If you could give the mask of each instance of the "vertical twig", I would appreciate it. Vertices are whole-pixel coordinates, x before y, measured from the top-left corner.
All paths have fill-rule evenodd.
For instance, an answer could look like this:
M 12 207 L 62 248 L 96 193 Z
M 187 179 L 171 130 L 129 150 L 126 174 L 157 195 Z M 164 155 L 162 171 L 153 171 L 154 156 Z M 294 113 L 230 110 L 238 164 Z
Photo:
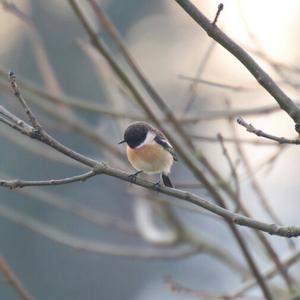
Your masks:
M 220 15 L 220 14 L 224 7 L 223 3 L 220 3 L 218 6 L 217 12 L 214 19 L 212 23 L 212 25 L 216 26 L 216 24 Z
M 221 134 L 218 134 L 217 137 L 219 141 L 224 155 L 228 163 L 229 167 L 231 171 L 231 174 L 234 180 L 235 185 L 236 197 L 236 202 L 237 208 L 236 206 L 236 211 L 239 211 L 241 208 L 240 189 L 240 183 L 239 179 L 238 174 L 231 158 L 230 157 L 226 147 L 225 146 L 223 138 Z
M 41 126 L 34 114 L 32 112 L 19 90 L 18 86 L 16 82 L 16 78 L 15 74 L 11 71 L 10 73 L 9 71 L 9 80 L 10 84 L 15 96 L 19 101 L 21 105 L 25 111 L 31 124 L 35 130 L 39 131 L 41 130 Z
M 0 271 L 3 275 L 9 285 L 10 285 L 15 289 L 18 294 L 20 299 L 23 300 L 33 300 L 32 296 L 31 296 L 22 283 L 18 278 L 11 268 L 7 262 L 4 258 L 5 257 L 0 257 Z

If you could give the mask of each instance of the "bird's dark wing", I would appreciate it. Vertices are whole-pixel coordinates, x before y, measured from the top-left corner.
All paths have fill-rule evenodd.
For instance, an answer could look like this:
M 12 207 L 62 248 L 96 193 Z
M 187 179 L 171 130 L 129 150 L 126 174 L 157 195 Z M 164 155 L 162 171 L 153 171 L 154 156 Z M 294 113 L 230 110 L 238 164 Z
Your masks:
M 166 138 L 160 131 L 156 130 L 155 133 L 156 133 L 156 137 L 153 139 L 166 150 L 173 156 L 174 161 L 178 161 L 177 155 L 176 154 L 173 148 Z

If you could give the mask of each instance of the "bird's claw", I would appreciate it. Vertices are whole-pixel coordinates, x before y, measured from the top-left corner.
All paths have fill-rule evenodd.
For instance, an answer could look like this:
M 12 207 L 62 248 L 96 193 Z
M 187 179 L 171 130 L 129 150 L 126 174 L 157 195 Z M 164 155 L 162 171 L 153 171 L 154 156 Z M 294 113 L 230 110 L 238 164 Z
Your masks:
M 141 171 L 137 171 L 139 172 L 136 172 L 128 176 L 129 180 L 130 178 L 131 183 L 135 183 L 138 175 L 143 172 Z
M 159 181 L 153 184 L 153 189 L 157 191 L 159 191 L 159 189 L 161 186 L 160 179 Z

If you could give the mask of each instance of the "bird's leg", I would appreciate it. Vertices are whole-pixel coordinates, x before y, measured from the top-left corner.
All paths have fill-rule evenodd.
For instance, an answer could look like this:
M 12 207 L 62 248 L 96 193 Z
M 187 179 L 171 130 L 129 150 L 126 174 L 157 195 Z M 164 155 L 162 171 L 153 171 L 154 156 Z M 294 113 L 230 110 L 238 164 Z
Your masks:
M 138 171 L 128 176 L 129 178 L 132 183 L 135 183 L 137 176 L 138 175 L 144 171 L 141 170 L 139 171 Z

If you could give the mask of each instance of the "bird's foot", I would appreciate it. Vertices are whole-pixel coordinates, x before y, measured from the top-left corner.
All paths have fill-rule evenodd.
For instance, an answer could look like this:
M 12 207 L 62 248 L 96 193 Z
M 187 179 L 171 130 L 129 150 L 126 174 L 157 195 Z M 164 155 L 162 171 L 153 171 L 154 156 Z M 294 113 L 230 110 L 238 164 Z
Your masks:
M 137 176 L 144 171 L 138 171 L 128 176 L 129 180 L 130 178 L 131 183 L 135 183 L 136 181 Z
M 153 189 L 157 191 L 158 192 L 160 187 L 161 187 L 160 179 L 159 181 L 153 184 Z

